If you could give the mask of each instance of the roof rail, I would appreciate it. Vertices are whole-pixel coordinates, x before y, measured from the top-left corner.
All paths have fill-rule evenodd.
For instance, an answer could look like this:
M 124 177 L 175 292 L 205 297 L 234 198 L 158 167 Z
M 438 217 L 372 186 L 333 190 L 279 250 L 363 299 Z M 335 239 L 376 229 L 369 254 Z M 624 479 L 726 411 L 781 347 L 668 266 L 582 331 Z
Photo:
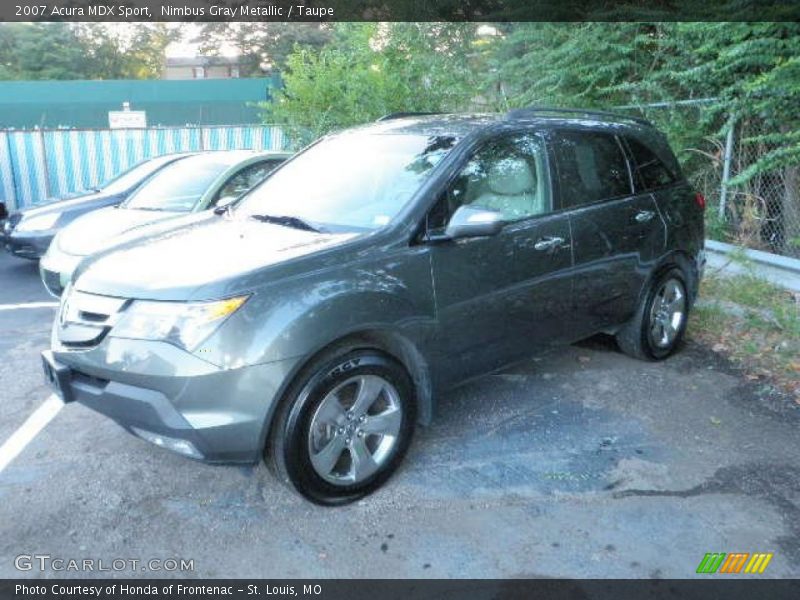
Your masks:
M 526 107 L 528 108 L 514 109 L 506 113 L 506 119 L 515 119 L 536 116 L 543 113 L 570 115 L 583 115 L 593 117 L 599 117 L 621 121 L 629 121 L 651 127 L 653 126 L 652 122 L 643 118 L 613 112 L 590 109 L 547 107 Z
M 439 112 L 395 112 L 382 116 L 375 121 L 378 122 L 387 121 L 402 118 L 416 116 L 427 116 L 431 115 L 444 114 Z

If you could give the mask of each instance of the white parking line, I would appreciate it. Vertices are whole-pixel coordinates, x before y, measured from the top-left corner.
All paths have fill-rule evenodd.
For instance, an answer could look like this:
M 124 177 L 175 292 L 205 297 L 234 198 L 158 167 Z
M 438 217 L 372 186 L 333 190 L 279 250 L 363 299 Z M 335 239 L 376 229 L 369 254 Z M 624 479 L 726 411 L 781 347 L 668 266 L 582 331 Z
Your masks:
M 45 401 L 0 447 L 0 474 L 8 466 L 49 422 L 55 417 L 64 405 L 63 401 L 53 393 Z
M 28 302 L 30 303 L 8 304 L 0 304 L 0 311 L 35 308 L 55 308 L 59 306 L 59 302 Z

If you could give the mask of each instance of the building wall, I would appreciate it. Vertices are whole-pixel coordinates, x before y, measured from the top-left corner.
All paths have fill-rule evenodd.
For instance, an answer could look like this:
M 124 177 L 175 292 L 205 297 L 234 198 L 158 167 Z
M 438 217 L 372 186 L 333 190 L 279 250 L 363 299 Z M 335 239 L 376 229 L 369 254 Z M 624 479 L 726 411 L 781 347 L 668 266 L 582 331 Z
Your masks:
M 195 67 L 189 66 L 166 66 L 164 72 L 163 79 L 168 80 L 187 80 L 198 79 L 195 75 Z M 202 79 L 226 79 L 235 78 L 235 70 L 232 75 L 231 66 L 227 65 L 221 65 L 217 66 L 203 66 L 204 76 Z

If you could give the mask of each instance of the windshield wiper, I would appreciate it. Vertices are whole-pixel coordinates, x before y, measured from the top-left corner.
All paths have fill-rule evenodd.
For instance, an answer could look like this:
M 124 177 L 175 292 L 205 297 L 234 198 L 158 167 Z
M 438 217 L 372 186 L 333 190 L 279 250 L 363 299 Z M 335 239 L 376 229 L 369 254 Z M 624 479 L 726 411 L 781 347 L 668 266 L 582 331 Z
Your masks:
M 297 229 L 319 233 L 322 230 L 310 223 L 298 217 L 290 216 L 260 215 L 251 215 L 250 218 L 267 223 L 280 225 Z

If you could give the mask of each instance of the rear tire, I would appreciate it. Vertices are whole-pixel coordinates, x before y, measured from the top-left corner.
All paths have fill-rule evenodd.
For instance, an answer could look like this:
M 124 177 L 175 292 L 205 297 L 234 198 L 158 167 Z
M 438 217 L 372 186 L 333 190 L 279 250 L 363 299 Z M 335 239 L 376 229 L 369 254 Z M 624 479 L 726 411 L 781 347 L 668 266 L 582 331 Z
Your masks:
M 617 344 L 625 354 L 637 359 L 652 361 L 665 359 L 679 347 L 685 333 L 690 305 L 685 277 L 679 268 L 670 268 L 655 277 L 632 319 L 622 327 L 616 335 Z
M 304 370 L 288 392 L 276 417 L 268 446 L 268 460 L 279 479 L 290 485 L 312 502 L 324 505 L 340 505 L 355 501 L 372 492 L 386 482 L 400 464 L 410 443 L 416 420 L 416 401 L 413 384 L 405 369 L 396 361 L 375 350 L 358 349 L 335 353 L 319 360 Z

